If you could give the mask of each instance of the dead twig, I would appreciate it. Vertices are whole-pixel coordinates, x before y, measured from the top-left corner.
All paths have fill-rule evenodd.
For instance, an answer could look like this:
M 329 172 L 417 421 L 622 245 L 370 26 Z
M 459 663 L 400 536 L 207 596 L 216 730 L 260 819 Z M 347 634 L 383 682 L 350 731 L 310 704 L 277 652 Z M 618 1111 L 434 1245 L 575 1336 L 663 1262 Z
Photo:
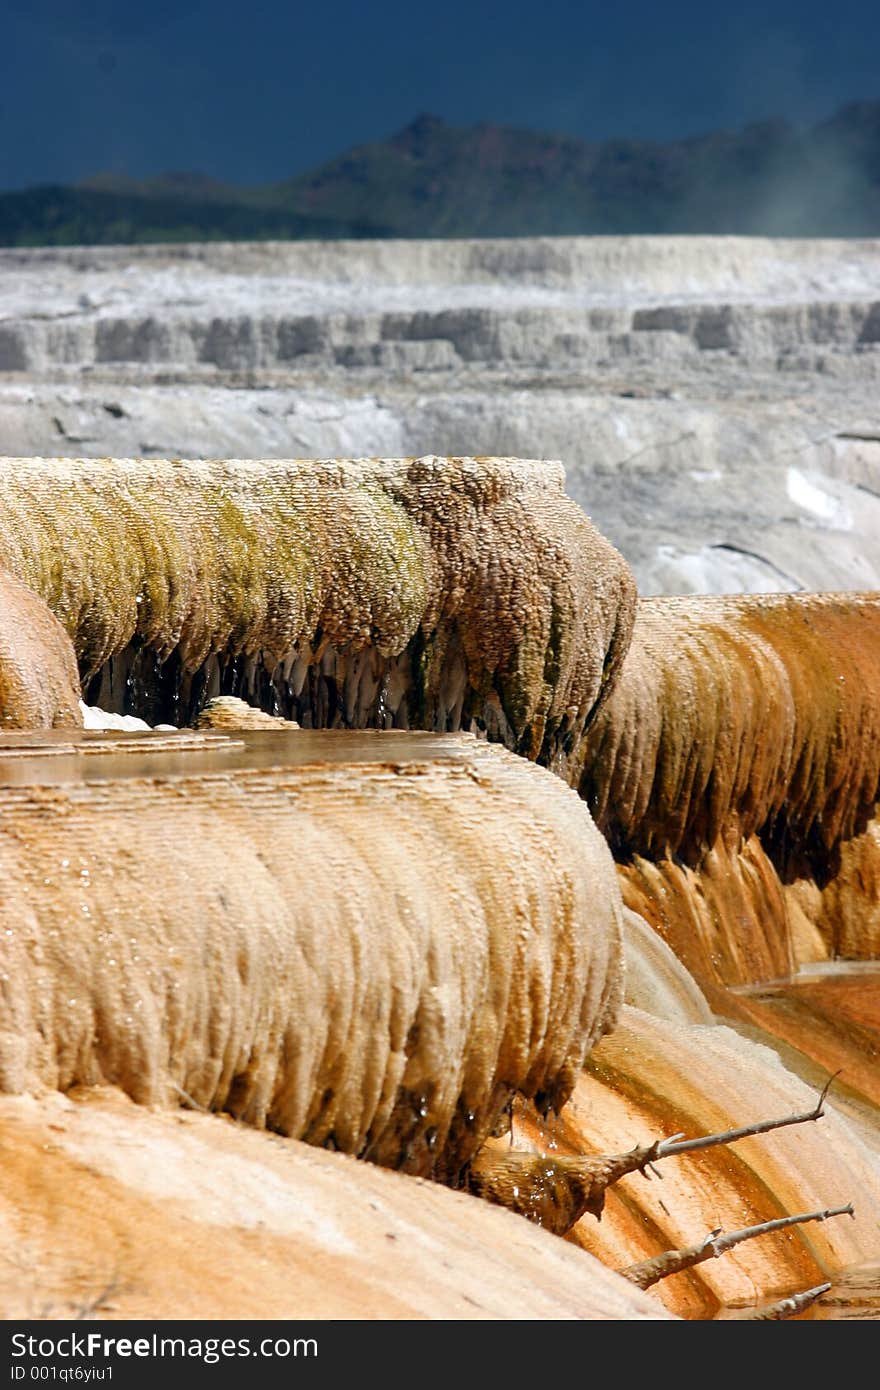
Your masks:
M 684 1139 L 681 1133 L 615 1155 L 550 1157 L 517 1151 L 504 1153 L 485 1147 L 472 1159 L 465 1182 L 468 1190 L 496 1204 L 500 1204 L 555 1233 L 564 1235 L 587 1212 L 600 1221 L 608 1188 L 628 1174 L 638 1171 L 647 1176 L 662 1176 L 654 1166 L 660 1159 L 718 1146 L 787 1126 L 820 1119 L 830 1086 L 839 1072 L 829 1078 L 813 1110 L 751 1124 L 694 1139 Z
M 188 1108 L 199 1111 L 203 1113 L 209 1113 L 206 1107 L 198 1102 L 192 1097 L 178 1084 L 175 1081 L 171 1080 L 170 1084 L 173 1090 L 175 1090 L 186 1104 Z
M 827 1282 L 810 1289 L 780 1300 L 761 1309 L 742 1314 L 743 1320 L 784 1320 L 806 1309 L 824 1293 L 831 1288 L 831 1283 Z
M 847 1214 L 854 1217 L 854 1208 L 850 1203 L 840 1207 L 778 1218 L 723 1234 L 720 1227 L 713 1231 L 699 1244 L 669 1251 L 620 1270 L 621 1275 L 645 1290 L 666 1277 L 722 1255 L 744 1241 L 798 1224 L 814 1221 L 821 1222 L 838 1215 Z
M 88 1320 L 103 1308 L 107 1308 L 109 1301 L 116 1295 L 126 1291 L 118 1276 L 114 1275 L 94 1296 L 85 1300 L 71 1310 L 70 1317 L 74 1320 Z
M 732 1143 L 742 1138 L 753 1136 L 786 1126 L 819 1120 L 824 1114 L 824 1104 L 833 1081 L 840 1075 L 839 1070 L 830 1077 L 823 1088 L 816 1106 L 810 1111 L 756 1123 L 738 1128 L 699 1138 L 683 1140 L 677 1135 L 661 1142 L 659 1146 L 657 1157 L 662 1158 L 677 1154 L 694 1151 L 722 1144 Z

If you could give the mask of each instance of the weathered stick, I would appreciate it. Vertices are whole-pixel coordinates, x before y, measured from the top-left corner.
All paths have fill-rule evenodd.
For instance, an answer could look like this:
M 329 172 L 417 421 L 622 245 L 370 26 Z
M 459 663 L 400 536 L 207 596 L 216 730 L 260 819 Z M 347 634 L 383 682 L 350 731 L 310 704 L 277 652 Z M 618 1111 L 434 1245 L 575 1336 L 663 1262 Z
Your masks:
M 831 1283 L 827 1282 L 813 1288 L 780 1300 L 759 1310 L 743 1314 L 743 1320 L 784 1320 L 802 1311 L 831 1288 Z
M 765 1121 L 699 1138 L 683 1140 L 677 1135 L 661 1142 L 658 1149 L 657 1157 L 661 1158 L 732 1142 L 786 1126 L 818 1120 L 824 1115 L 824 1103 L 832 1083 L 841 1072 L 837 1071 L 830 1077 L 823 1088 L 816 1106 L 810 1111 Z
M 656 1141 L 619 1155 L 545 1157 L 519 1151 L 501 1153 L 484 1147 L 471 1162 L 466 1183 L 470 1191 L 494 1203 L 502 1205 L 557 1234 L 565 1234 L 587 1211 L 600 1220 L 607 1189 L 626 1174 L 643 1169 L 656 1159 L 658 1145 Z
M 645 1290 L 666 1277 L 714 1258 L 718 1258 L 736 1245 L 760 1235 L 810 1221 L 823 1221 L 837 1215 L 847 1214 L 854 1216 L 852 1203 L 840 1207 L 778 1218 L 723 1234 L 720 1229 L 714 1230 L 699 1244 L 667 1251 L 649 1259 L 620 1270 L 621 1275 Z

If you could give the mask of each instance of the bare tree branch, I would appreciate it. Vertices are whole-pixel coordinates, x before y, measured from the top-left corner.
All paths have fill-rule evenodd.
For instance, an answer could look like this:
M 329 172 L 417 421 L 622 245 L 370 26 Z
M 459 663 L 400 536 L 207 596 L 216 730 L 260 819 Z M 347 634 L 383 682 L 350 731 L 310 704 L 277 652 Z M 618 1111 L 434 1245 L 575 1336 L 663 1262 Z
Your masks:
M 782 1217 L 723 1234 L 720 1228 L 712 1231 L 700 1244 L 668 1251 L 620 1270 L 621 1275 L 645 1290 L 668 1276 L 722 1255 L 742 1242 L 760 1235 L 810 1221 L 822 1222 L 834 1216 L 845 1214 L 855 1216 L 852 1203 L 841 1207 Z
M 656 1143 L 636 1147 L 625 1154 L 590 1157 L 557 1156 L 551 1157 L 516 1151 L 502 1153 L 484 1147 L 471 1162 L 467 1179 L 468 1190 L 485 1199 L 504 1206 L 557 1234 L 565 1234 L 587 1211 L 600 1220 L 607 1188 L 630 1172 L 643 1170 L 657 1157 Z
M 831 1283 L 827 1282 L 810 1289 L 780 1300 L 759 1310 L 743 1314 L 743 1320 L 783 1320 L 795 1315 L 811 1305 L 814 1301 L 831 1288 Z
M 200 1111 L 203 1113 L 208 1113 L 206 1107 L 201 1104 L 192 1097 L 177 1083 L 171 1080 L 170 1084 L 175 1091 L 179 1094 L 189 1108 Z
M 70 1316 L 75 1320 L 89 1320 L 97 1312 L 108 1306 L 108 1301 L 115 1295 L 125 1291 L 124 1287 L 120 1281 L 118 1275 L 114 1275 L 93 1297 L 85 1300 L 74 1309 Z
M 827 1081 L 813 1110 L 689 1140 L 678 1134 L 614 1155 L 552 1157 L 513 1150 L 503 1153 L 485 1146 L 470 1163 L 465 1185 L 471 1192 L 522 1215 L 556 1234 L 565 1234 L 587 1212 L 600 1221 L 608 1188 L 631 1172 L 661 1176 L 654 1166 L 659 1159 L 730 1143 L 745 1137 L 760 1134 L 780 1127 L 812 1121 L 822 1117 L 824 1103 L 836 1073 Z
M 817 1120 L 824 1115 L 824 1103 L 831 1085 L 841 1072 L 837 1071 L 828 1079 L 813 1110 L 798 1114 L 788 1115 L 777 1119 L 769 1120 L 695 1139 L 681 1140 L 677 1135 L 661 1142 L 657 1157 L 661 1158 L 732 1142 L 783 1127 Z

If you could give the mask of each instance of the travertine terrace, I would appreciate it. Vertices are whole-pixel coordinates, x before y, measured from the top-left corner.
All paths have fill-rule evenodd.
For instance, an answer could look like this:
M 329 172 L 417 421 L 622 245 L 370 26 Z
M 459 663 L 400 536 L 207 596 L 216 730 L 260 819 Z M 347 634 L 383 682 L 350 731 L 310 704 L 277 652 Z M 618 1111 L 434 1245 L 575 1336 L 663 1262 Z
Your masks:
M 398 459 L 200 462 L 175 460 L 0 459 L 0 563 L 43 598 L 72 637 L 89 702 L 157 722 L 188 723 L 212 694 L 238 694 L 307 726 L 426 728 L 442 732 L 475 725 L 527 757 L 564 765 L 609 689 L 629 640 L 635 606 L 635 584 L 626 563 L 566 494 L 560 467 L 521 459 Z
M 551 241 L 25 251 L 0 254 L 0 565 L 34 618 L 35 656 L 7 641 L 0 666 L 27 676 L 0 758 L 0 1143 L 20 1157 L 2 1214 L 23 1239 L 30 1212 L 36 1296 L 88 1299 L 95 1284 L 48 1258 L 44 1189 L 69 1182 L 64 1232 L 82 1250 L 82 1211 L 111 1191 L 121 1214 L 101 1251 L 189 1197 L 201 1233 L 186 1267 L 186 1316 L 205 1312 L 204 1270 L 229 1239 L 245 1264 L 259 1248 L 267 1306 L 288 1315 L 278 1271 L 295 1240 L 326 1258 L 338 1316 L 523 1316 L 522 1280 L 534 1279 L 536 1317 L 705 1317 L 876 1267 L 880 1226 L 880 1080 L 876 1072 L 876 1004 L 809 969 L 876 961 L 880 728 L 877 244 L 596 238 Z M 805 1109 L 841 1069 L 816 1122 L 664 1162 L 662 1184 L 634 1172 L 561 1236 L 474 1197 L 480 1164 L 525 1150 L 531 1164 L 614 1154 L 678 1131 L 694 1136 Z M 853 1202 L 856 1213 L 779 1231 L 641 1295 L 618 1271 L 726 1228 Z M 367 1200 L 397 1211 L 403 1259 L 380 1287 L 365 1287 L 361 1259 L 381 1259 L 377 1225 L 352 1221 L 328 1196 L 341 1173 Z M 220 1176 L 227 1189 L 275 1194 L 277 1222 L 244 1242 L 248 1202 L 215 1216 Z M 148 1260 L 115 1315 L 167 1315 L 167 1289 Z M 61 728 L 74 694 L 73 724 L 125 717 L 189 727 L 113 735 Z M 214 1316 L 253 1316 L 243 1280 L 217 1290 Z M 410 1287 L 426 1248 L 447 1268 L 430 1299 Z M 486 1299 L 463 1276 L 468 1210 Z M 552 1289 L 573 1256 L 585 1260 L 565 1297 Z M 796 985 L 797 1005 L 773 1015 L 773 989 Z M 84 1154 L 99 1170 L 94 1185 L 73 1170 Z M 167 1255 L 181 1259 L 181 1232 L 170 1223 Z M 20 1307 L 23 1287 L 5 1287 L 3 1307 Z
M 880 594 L 825 594 L 641 599 L 631 645 L 619 682 L 588 736 L 581 790 L 620 862 L 626 900 L 656 926 L 703 983 L 744 984 L 786 976 L 800 964 L 836 957 L 871 958 L 876 955 L 876 820 L 880 780 Z
M 615 1021 L 622 988 L 621 904 L 612 857 L 577 794 L 551 773 L 470 735 L 299 733 L 135 735 L 90 733 L 7 737 L 0 750 L 0 877 L 3 883 L 0 1091 L 113 1084 L 143 1104 L 195 1105 L 409 1172 L 455 1181 L 516 1093 L 532 1096 L 543 1110 L 561 1107 L 591 1046 Z

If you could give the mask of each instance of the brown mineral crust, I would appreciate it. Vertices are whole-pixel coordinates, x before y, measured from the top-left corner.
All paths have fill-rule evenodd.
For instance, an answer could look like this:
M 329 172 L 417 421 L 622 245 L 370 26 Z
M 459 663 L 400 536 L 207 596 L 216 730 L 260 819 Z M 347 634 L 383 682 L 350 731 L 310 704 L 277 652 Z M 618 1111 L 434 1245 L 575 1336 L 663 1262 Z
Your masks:
M 621 856 L 640 854 L 650 859 L 678 855 L 694 862 L 723 836 L 734 845 L 759 832 L 782 870 L 786 855 L 804 848 L 820 861 L 840 842 L 864 830 L 880 791 L 880 594 L 805 594 L 640 599 L 631 646 L 616 688 L 590 732 L 581 787 L 598 823 Z
M 192 1104 L 389 1166 L 454 1182 L 516 1091 L 558 1108 L 569 1094 L 589 1049 L 616 1018 L 622 990 L 621 900 L 611 854 L 577 794 L 549 771 L 469 735 L 244 733 L 228 749 L 157 754 L 153 776 L 143 755 L 70 758 L 17 759 L 0 799 L 0 1090 L 112 1083 L 143 1104 Z
M 816 927 L 831 957 L 852 960 L 880 960 L 880 819 L 874 818 L 868 824 L 863 833 L 841 843 L 836 871 L 810 905 Z
M 730 850 L 721 840 L 705 852 L 695 869 L 668 855 L 652 860 L 638 855 L 618 866 L 625 905 L 649 922 L 701 986 L 712 991 L 715 1007 L 726 996 L 716 988 L 789 976 L 806 953 L 803 937 L 794 932 L 784 886 L 756 835 L 737 849 Z
M 806 860 L 782 877 L 755 834 L 732 850 L 721 840 L 703 854 L 696 868 L 669 856 L 651 860 L 638 855 L 618 865 L 624 902 L 649 922 L 703 986 L 747 984 L 790 977 L 800 966 L 836 960 L 880 961 L 880 822 L 872 820 L 863 834 L 841 842 L 835 850 L 829 875 L 816 880 Z
M 278 731 L 296 729 L 300 727 L 296 722 L 273 716 L 234 696 L 219 696 L 209 701 L 193 721 L 193 728 L 200 730 L 208 729 L 227 730 L 257 729 L 274 730 Z
M 611 697 L 580 746 L 584 765 L 579 787 L 618 859 L 625 902 L 656 929 L 718 1006 L 725 988 L 787 977 L 801 965 L 839 955 L 868 959 L 878 953 L 875 901 L 878 858 L 872 820 L 880 787 L 880 594 L 777 594 L 641 599 L 627 660 Z
M 197 703 L 199 672 L 209 688 L 224 675 L 224 691 L 264 706 L 267 685 L 286 716 L 309 726 L 469 728 L 474 720 L 496 740 L 565 772 L 573 760 L 582 730 L 606 697 L 628 644 L 635 608 L 635 584 L 627 564 L 565 492 L 561 465 L 526 459 L 429 458 L 257 461 L 0 459 L 0 561 L 44 598 L 73 638 L 84 684 L 97 684 L 109 672 L 108 688 L 124 686 L 135 661 L 135 688 L 157 682 L 162 667 L 175 673 L 174 699 Z M 180 722 L 162 707 L 147 722 Z
M 0 731 L 83 726 L 79 704 L 80 688 L 76 659 L 71 641 L 64 629 L 41 598 L 8 573 L 0 569 Z

